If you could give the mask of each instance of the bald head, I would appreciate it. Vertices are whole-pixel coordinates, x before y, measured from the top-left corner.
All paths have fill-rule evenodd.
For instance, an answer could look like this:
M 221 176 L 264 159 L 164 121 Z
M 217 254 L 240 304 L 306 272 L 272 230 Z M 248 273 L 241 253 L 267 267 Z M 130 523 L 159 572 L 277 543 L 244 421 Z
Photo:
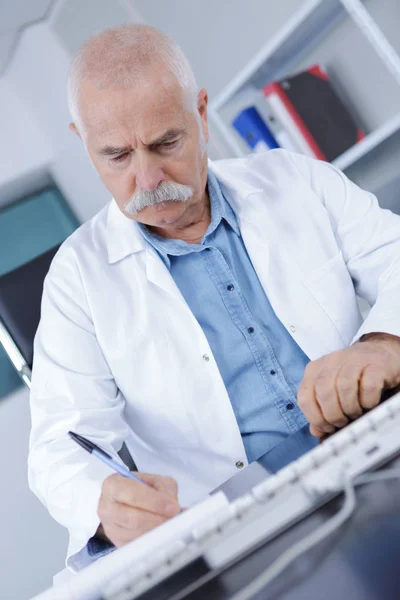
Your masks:
M 89 39 L 78 52 L 71 63 L 68 80 L 68 104 L 73 121 L 83 135 L 85 126 L 81 118 L 81 94 L 84 86 L 89 85 L 99 90 L 108 89 L 133 89 L 150 82 L 154 83 L 154 76 L 156 72 L 158 85 L 164 88 L 177 84 L 184 90 L 186 107 L 190 112 L 197 113 L 197 87 L 194 75 L 189 63 L 177 43 L 167 35 L 155 28 L 143 25 L 127 25 L 108 29 Z

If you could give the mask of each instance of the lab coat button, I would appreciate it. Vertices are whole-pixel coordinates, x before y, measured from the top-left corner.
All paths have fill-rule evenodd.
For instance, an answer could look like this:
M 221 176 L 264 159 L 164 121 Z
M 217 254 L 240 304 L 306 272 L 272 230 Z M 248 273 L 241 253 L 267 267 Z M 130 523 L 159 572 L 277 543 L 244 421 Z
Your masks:
M 292 325 L 290 325 L 290 331 L 294 333 L 296 330 L 296 328 Z
M 235 464 L 238 469 L 240 469 L 244 467 L 244 463 L 241 461 L 237 461 Z
M 209 362 L 210 358 L 209 355 L 205 354 L 203 355 L 203 359 L 205 362 Z

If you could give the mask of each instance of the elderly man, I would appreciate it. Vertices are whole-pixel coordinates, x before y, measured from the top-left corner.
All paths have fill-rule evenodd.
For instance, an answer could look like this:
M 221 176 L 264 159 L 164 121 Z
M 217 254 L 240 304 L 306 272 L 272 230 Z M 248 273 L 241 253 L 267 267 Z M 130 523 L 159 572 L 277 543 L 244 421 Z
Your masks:
M 45 283 L 40 326 L 36 338 L 31 400 L 32 428 L 29 468 L 30 485 L 55 518 L 70 530 L 69 567 L 78 570 L 109 548 L 122 546 L 200 499 L 248 463 L 264 456 L 264 463 L 273 472 L 313 447 L 324 433 L 333 432 L 379 402 L 381 390 L 400 383 L 400 218 L 379 208 L 374 196 L 358 188 L 333 166 L 279 150 L 235 160 L 208 162 L 206 148 L 208 137 L 206 89 L 198 90 L 191 68 L 178 46 L 161 32 L 143 25 L 107 30 L 89 41 L 73 60 L 69 80 L 69 99 L 73 122 L 70 127 L 82 139 L 91 160 L 113 198 L 107 206 L 69 238 L 57 253 Z M 68 436 L 69 429 L 84 435 L 116 458 L 125 442 L 146 486 L 118 475 L 82 451 Z M 373 307 L 363 323 L 356 299 L 356 292 Z

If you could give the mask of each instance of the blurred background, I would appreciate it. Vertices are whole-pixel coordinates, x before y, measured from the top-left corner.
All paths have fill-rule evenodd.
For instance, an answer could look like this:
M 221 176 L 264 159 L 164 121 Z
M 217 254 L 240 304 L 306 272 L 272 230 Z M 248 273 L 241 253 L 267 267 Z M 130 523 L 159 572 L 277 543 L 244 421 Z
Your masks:
M 400 214 L 400 0 L 217 0 L 0 0 L 0 276 L 10 272 L 63 241 L 79 224 L 93 216 L 110 199 L 76 136 L 70 133 L 65 89 L 68 65 L 73 54 L 88 37 L 106 27 L 126 23 L 146 23 L 158 27 L 175 38 L 192 64 L 199 87 L 206 87 L 209 93 L 211 138 L 208 151 L 213 160 L 281 146 L 334 162 L 357 184 L 377 194 L 380 204 Z M 28 489 L 26 470 L 29 429 L 28 389 L 0 345 L 0 442 L 1 486 L 0 597 L 6 599 L 25 600 L 52 584 L 52 576 L 63 568 L 68 535 L 50 516 Z

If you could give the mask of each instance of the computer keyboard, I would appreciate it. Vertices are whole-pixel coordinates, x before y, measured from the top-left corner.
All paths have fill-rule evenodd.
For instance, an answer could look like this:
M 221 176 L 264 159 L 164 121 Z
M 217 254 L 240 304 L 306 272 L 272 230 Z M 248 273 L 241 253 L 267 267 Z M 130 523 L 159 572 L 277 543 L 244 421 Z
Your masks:
M 343 490 L 344 476 L 354 478 L 360 474 L 377 468 L 400 452 L 400 392 L 339 432 L 308 453 L 248 491 L 245 495 L 226 505 L 220 506 L 204 521 L 197 524 L 181 538 L 158 548 L 143 560 L 135 561 L 134 544 L 132 544 L 132 565 L 106 584 L 103 591 L 103 600 L 133 600 L 164 579 L 200 557 L 205 561 L 210 572 L 222 568 L 259 544 L 267 542 Z

